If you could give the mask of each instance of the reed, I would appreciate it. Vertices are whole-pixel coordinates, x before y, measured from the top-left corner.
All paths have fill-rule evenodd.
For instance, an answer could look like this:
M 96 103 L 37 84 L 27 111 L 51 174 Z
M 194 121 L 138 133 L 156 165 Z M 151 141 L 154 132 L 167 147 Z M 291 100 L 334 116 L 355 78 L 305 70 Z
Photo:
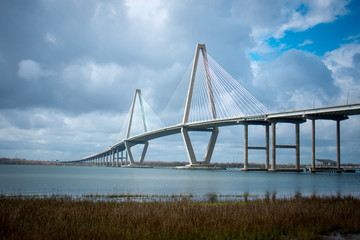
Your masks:
M 148 202 L 140 202 L 128 201 L 124 202 L 106 201 L 76 200 L 66 196 L 61 197 L 35 198 L 28 199 L 12 197 L 0 196 L 0 239 L 7 239 L 294 239 L 318 239 L 322 235 L 332 234 L 333 232 L 350 233 L 360 233 L 360 199 L 349 196 L 343 197 L 338 196 L 324 197 L 295 197 L 291 199 L 260 199 L 247 201 L 225 202 L 197 202 L 185 200 L 164 202 L 160 201 Z

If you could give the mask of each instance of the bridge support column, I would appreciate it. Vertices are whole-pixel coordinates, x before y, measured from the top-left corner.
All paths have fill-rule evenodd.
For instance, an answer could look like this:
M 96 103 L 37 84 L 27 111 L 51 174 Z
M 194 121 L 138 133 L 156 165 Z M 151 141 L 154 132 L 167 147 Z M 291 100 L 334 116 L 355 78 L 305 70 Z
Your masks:
M 113 153 L 111 150 L 109 153 L 109 159 L 108 166 L 111 167 L 112 167 L 113 161 Z
M 337 129 L 336 127 L 337 143 L 337 171 L 339 172 L 341 171 L 340 156 L 340 120 L 338 120 L 336 121 Z
M 276 165 L 276 149 L 279 148 L 295 149 L 295 168 L 287 169 L 279 169 L 278 171 L 293 171 L 297 172 L 301 171 L 300 168 L 300 124 L 306 122 L 306 120 L 302 118 L 279 118 L 277 119 L 269 119 L 267 120 L 271 122 L 272 128 L 272 143 L 271 147 L 272 155 L 272 162 L 271 167 L 268 171 L 277 171 Z M 277 145 L 276 140 L 276 124 L 280 122 L 285 123 L 295 124 L 295 146 L 294 144 L 288 145 Z
M 295 128 L 295 139 L 296 149 L 295 166 L 296 170 L 300 170 L 300 124 L 298 123 L 296 123 Z
M 311 165 L 312 169 L 315 169 L 315 119 L 312 119 L 312 155 L 311 153 L 312 159 L 312 163 Z
M 212 129 L 191 129 L 194 131 L 211 131 L 212 133 L 204 156 L 203 161 L 197 161 L 196 158 L 191 141 L 188 131 L 190 131 L 185 127 L 184 126 L 181 130 L 182 135 L 185 146 L 187 153 L 190 165 L 194 165 L 201 164 L 206 165 L 210 164 L 211 159 L 216 142 L 218 135 L 219 131 L 217 127 L 215 127 Z
M 248 170 L 248 124 L 244 124 L 244 166 L 243 170 Z
M 269 131 L 269 125 L 266 125 L 266 135 L 265 133 L 266 137 L 266 155 L 265 168 L 268 169 L 269 169 L 269 157 L 270 147 L 269 134 L 270 136 Z
M 125 165 L 128 165 L 129 164 L 128 159 L 128 153 L 129 152 L 125 151 Z
M 271 147 L 272 157 L 271 169 L 269 170 L 275 171 L 276 169 L 276 123 L 274 122 L 271 123 L 272 131 L 272 143 Z
M 269 168 L 269 123 L 264 122 L 260 121 L 251 121 L 244 123 L 244 166 L 243 171 L 254 170 L 268 170 Z M 264 125 L 265 127 L 265 138 L 266 138 L 265 142 L 266 146 L 249 146 L 248 143 L 248 126 L 250 125 Z M 249 169 L 248 164 L 248 151 L 249 149 L 256 150 L 265 150 L 265 168 L 259 168 Z
M 144 161 L 147 150 L 148 149 L 149 143 L 148 141 L 132 143 L 132 142 L 125 141 L 125 146 L 128 157 L 129 155 L 130 165 L 136 165 L 136 163 L 133 156 L 131 149 L 131 147 L 137 144 L 144 144 L 144 147 L 141 155 L 139 160 L 139 164 L 142 165 Z
M 185 128 L 182 128 L 181 131 L 184 143 L 185 143 L 185 147 L 187 152 L 188 158 L 191 165 L 197 163 L 196 158 L 192 145 L 188 132 L 189 131 Z
M 121 161 L 120 166 L 124 165 L 123 158 L 124 160 L 123 153 L 125 151 L 121 151 Z
M 119 167 L 119 149 L 116 150 L 117 158 L 116 163 L 116 167 Z
M 113 167 L 113 153 L 111 150 L 109 153 L 109 165 L 107 166 L 112 167 Z
M 112 157 L 112 167 L 115 167 L 116 165 L 115 160 L 116 162 L 116 154 L 115 156 L 116 152 L 114 149 L 112 152 L 113 156 Z
M 316 168 L 315 159 L 316 161 L 315 154 L 315 120 L 332 120 L 336 121 L 336 147 L 337 151 L 336 162 L 336 170 L 339 174 L 340 173 L 342 172 L 340 159 L 341 161 L 341 148 L 340 143 L 341 145 L 340 138 L 340 122 L 343 120 L 349 119 L 347 115 L 332 116 L 324 115 L 318 115 L 314 116 L 310 115 L 308 115 L 304 117 L 306 117 L 312 120 L 312 162 L 310 171 L 313 172 L 319 171 Z

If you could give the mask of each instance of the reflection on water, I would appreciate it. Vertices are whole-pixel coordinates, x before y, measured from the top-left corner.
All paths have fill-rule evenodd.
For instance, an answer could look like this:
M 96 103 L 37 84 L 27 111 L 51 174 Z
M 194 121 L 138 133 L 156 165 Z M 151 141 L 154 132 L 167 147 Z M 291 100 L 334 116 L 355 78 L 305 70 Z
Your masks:
M 155 196 L 193 196 L 193 198 L 206 199 L 212 201 L 226 199 L 226 200 L 237 199 L 247 200 L 258 197 L 270 199 L 282 197 L 290 197 L 318 195 L 352 195 L 360 198 L 360 173 L 351 174 L 321 173 L 312 174 L 308 173 L 293 173 L 243 172 L 237 169 L 210 171 L 202 170 L 191 171 L 166 168 L 118 168 L 96 167 L 56 166 L 0 165 L 0 193 L 7 195 L 15 194 L 32 195 L 42 195 L 63 194 L 77 196 L 94 194 L 103 195 L 121 195 L 125 194 Z

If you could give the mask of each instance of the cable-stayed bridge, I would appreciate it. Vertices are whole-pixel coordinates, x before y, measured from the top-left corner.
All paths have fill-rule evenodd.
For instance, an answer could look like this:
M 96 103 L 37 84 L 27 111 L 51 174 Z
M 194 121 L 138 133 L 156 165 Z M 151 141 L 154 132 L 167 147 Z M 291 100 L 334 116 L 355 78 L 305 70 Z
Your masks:
M 319 119 L 336 121 L 337 161 L 336 171 L 341 172 L 340 153 L 340 122 L 352 115 L 360 115 L 360 103 L 356 104 L 272 113 L 208 55 L 204 44 L 197 44 L 189 81 L 185 104 L 166 114 L 173 116 L 179 116 L 173 124 L 166 126 L 158 119 L 160 123 L 150 127 L 148 117 L 155 114 L 149 114 L 140 89 L 137 89 L 126 121 L 122 130 L 123 135 L 122 140 L 105 150 L 79 160 L 69 161 L 65 163 L 83 163 L 106 166 L 130 166 L 134 167 L 143 166 L 150 140 L 174 134 L 182 134 L 189 161 L 188 168 L 212 168 L 211 159 L 217 139 L 220 127 L 235 125 L 244 125 L 244 170 L 248 170 L 248 150 L 262 150 L 266 152 L 265 166 L 263 170 L 276 171 L 276 150 L 280 148 L 295 149 L 295 171 L 300 171 L 300 125 L 308 120 L 312 120 L 312 163 L 311 170 L 316 171 L 315 163 L 316 157 L 315 121 Z M 204 157 L 201 161 L 196 158 L 191 140 L 189 135 L 189 131 L 207 132 L 211 133 Z M 293 123 L 295 127 L 295 145 L 277 145 L 276 140 L 276 125 L 280 123 Z M 265 132 L 265 146 L 248 146 L 248 125 L 255 125 L 264 126 Z M 131 148 L 136 145 L 144 145 L 139 161 L 135 161 Z M 270 126 L 271 128 L 271 140 L 270 137 Z

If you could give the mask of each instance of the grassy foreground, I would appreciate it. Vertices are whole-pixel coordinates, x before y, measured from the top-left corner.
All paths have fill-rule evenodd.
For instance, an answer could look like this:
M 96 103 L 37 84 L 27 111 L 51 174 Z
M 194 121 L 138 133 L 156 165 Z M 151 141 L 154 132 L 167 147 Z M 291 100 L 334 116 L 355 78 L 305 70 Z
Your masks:
M 239 202 L 195 202 L 184 200 L 169 202 L 114 202 L 79 200 L 74 200 L 69 197 L 38 198 L 28 199 L 0 196 L 0 239 L 294 239 L 318 239 L 321 235 L 335 232 L 348 233 L 360 233 L 360 199 L 352 197 L 298 197 L 291 199 L 282 199 L 272 200 L 268 199 Z

